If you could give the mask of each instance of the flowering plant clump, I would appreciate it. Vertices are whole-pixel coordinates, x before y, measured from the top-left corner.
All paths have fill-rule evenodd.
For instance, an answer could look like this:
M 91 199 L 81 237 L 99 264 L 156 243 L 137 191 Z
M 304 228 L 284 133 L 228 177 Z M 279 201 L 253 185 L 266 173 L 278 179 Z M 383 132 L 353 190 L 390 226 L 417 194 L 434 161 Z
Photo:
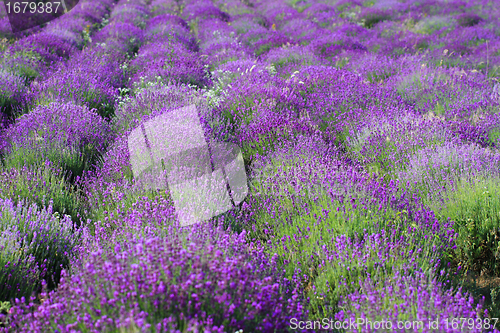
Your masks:
M 37 290 L 37 285 L 39 282 L 39 270 L 36 262 L 33 256 L 23 252 L 20 242 L 16 234 L 8 229 L 5 229 L 0 237 L 1 254 L 0 259 L 1 266 L 0 291 L 0 295 L 2 302 L 11 300 L 16 297 L 23 296 L 30 296 L 33 291 Z
M 249 329 L 261 332 L 273 332 L 286 327 L 291 316 L 301 315 L 304 311 L 298 301 L 299 297 L 296 290 L 288 289 L 286 282 L 283 286 L 271 275 L 276 270 L 274 260 L 268 261 L 261 249 L 249 249 L 244 235 L 232 236 L 206 226 L 195 227 L 186 238 L 176 236 L 175 229 L 170 229 L 166 237 L 141 239 L 134 243 L 114 244 L 114 248 L 108 250 L 100 249 L 93 253 L 78 273 L 65 277 L 57 291 L 44 294 L 45 301 L 40 305 L 31 304 L 27 307 L 21 303 L 11 311 L 18 331 L 40 332 L 49 328 L 65 331 L 71 328 L 86 331 L 106 331 L 117 328 L 127 328 L 132 322 L 143 328 L 176 330 L 184 331 L 196 320 L 202 328 L 217 331 Z
M 40 206 L 47 206 L 51 199 L 53 202 L 53 209 L 60 214 L 69 214 L 74 222 L 79 222 L 84 216 L 85 212 L 85 208 L 80 195 L 73 185 L 69 184 L 67 180 L 67 173 L 62 168 L 47 160 L 41 160 L 30 166 L 23 166 L 21 169 L 11 168 L 4 170 L 0 174 L 0 196 L 4 198 L 9 198 L 16 202 L 20 200 L 25 199 Z M 78 177 L 75 178 L 76 182 L 78 182 Z
M 15 124 L 4 131 L 3 136 L 2 150 L 5 166 L 18 166 L 29 165 L 47 159 L 71 172 L 72 177 L 80 176 L 84 169 L 91 167 L 97 160 L 100 153 L 104 152 L 112 137 L 112 132 L 110 127 L 94 110 L 90 110 L 86 107 L 72 104 L 54 102 L 46 106 L 40 105 L 31 112 L 20 117 Z
M 76 57 L 72 58 L 73 61 L 67 64 L 58 71 L 36 87 L 37 101 L 40 104 L 47 104 L 51 102 L 63 102 L 84 105 L 91 109 L 96 109 L 99 114 L 103 117 L 109 117 L 112 113 L 114 109 L 114 101 L 117 90 L 116 86 L 118 82 L 121 71 L 118 64 L 113 61 L 114 57 L 109 55 L 101 59 L 97 50 L 90 50 L 80 54 Z
M 3 127 L 17 115 L 25 110 L 26 106 L 30 103 L 30 94 L 23 78 L 16 75 L 4 69 L 0 70 L 0 113 Z
M 356 329 L 346 331 L 351 332 L 372 332 L 375 325 L 379 325 L 383 322 L 384 328 L 397 332 L 417 331 L 430 329 L 439 330 L 439 332 L 456 332 L 462 328 L 470 332 L 482 332 L 493 328 L 493 323 L 478 316 L 482 309 L 481 305 L 475 303 L 472 297 L 464 295 L 461 290 L 443 292 L 440 283 L 429 279 L 422 271 L 415 276 L 407 276 L 404 271 L 394 273 L 393 277 L 384 281 L 376 282 L 368 278 L 360 284 L 360 290 L 348 296 L 339 303 L 342 309 L 334 318 L 340 321 L 353 320 L 359 324 Z M 457 322 L 457 318 L 463 318 L 463 322 Z

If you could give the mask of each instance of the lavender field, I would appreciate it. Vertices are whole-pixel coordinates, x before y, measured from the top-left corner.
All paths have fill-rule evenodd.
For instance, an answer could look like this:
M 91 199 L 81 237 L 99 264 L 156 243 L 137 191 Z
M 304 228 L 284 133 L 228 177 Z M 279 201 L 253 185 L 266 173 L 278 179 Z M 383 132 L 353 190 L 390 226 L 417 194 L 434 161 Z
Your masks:
M 271 332 L 500 332 L 500 139 L 500 0 L 82 0 L 69 12 L 45 24 L 19 32 L 12 32 L 6 6 L 0 5 L 0 332 L 217 332 L 240 333 Z

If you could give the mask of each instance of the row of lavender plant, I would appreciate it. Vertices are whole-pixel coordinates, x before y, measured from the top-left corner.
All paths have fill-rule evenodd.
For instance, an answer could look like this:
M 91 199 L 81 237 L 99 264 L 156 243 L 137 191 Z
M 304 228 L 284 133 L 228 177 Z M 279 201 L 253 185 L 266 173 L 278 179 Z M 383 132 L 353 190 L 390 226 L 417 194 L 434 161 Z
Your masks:
M 481 75 L 475 75 L 471 72 L 468 81 L 458 77 L 455 72 L 449 71 L 457 78 L 452 78 L 455 99 L 460 95 L 460 100 L 452 100 L 440 110 L 446 114 L 438 121 L 425 121 L 420 117 L 415 118 L 412 122 L 417 121 L 415 126 L 406 120 L 399 122 L 395 120 L 378 122 L 379 126 L 383 126 L 380 131 L 372 132 L 378 139 L 369 144 L 371 151 L 366 151 L 367 146 L 357 148 L 356 154 L 368 155 L 375 160 L 361 158 L 364 163 L 376 162 L 375 167 L 389 173 L 394 169 L 410 167 L 414 170 L 419 163 L 411 156 L 416 153 L 434 154 L 436 146 L 445 146 L 438 149 L 440 157 L 445 154 L 451 158 L 451 163 L 458 163 L 457 168 L 447 168 L 436 174 L 434 170 L 440 166 L 435 158 L 420 171 L 427 173 L 431 172 L 431 179 L 425 179 L 421 184 L 429 188 L 424 188 L 424 193 L 420 192 L 425 201 L 430 193 L 436 199 L 441 199 L 439 194 L 453 187 L 455 183 L 463 177 L 470 179 L 476 176 L 497 177 L 497 153 L 482 149 L 475 144 L 467 144 L 471 141 L 482 146 L 494 145 L 494 141 L 483 136 L 498 126 L 495 122 L 496 115 L 490 113 L 491 108 L 498 105 L 496 101 L 489 98 L 493 87 L 483 81 Z M 475 205 L 476 213 L 465 216 L 456 216 L 465 213 L 452 212 L 453 208 L 463 209 L 467 208 L 470 212 L 470 206 L 450 203 L 445 214 L 440 217 L 441 222 L 450 216 L 455 223 L 454 229 L 458 234 L 457 245 L 452 262 L 477 271 L 484 269 L 489 270 L 494 267 L 495 257 L 491 250 L 496 248 L 491 239 L 485 233 L 495 234 L 499 229 L 491 220 L 488 205 L 480 209 L 481 204 Z M 479 124 L 485 118 L 489 118 L 486 129 L 476 130 L 469 125 L 462 133 L 457 133 L 457 117 L 467 120 L 474 117 L 481 117 Z M 362 73 L 366 70 L 366 76 L 370 81 L 372 65 L 368 56 L 358 58 L 363 67 L 356 65 L 355 70 Z M 479 22 L 473 23 L 462 22 L 465 17 L 475 17 L 469 13 L 457 16 L 459 25 L 474 25 Z M 412 184 L 406 181 L 407 177 L 400 173 L 395 178 L 402 179 L 405 187 L 411 190 Z M 422 106 L 417 104 L 413 106 L 419 112 L 428 111 L 431 105 Z M 472 229 L 466 230 L 464 223 L 468 220 L 473 223 Z M 462 99 L 462 91 L 471 97 Z M 443 213 L 433 204 L 433 209 L 438 213 Z M 446 90 L 446 86 L 442 85 L 438 91 Z M 403 95 L 406 103 L 413 103 Z M 473 189 L 471 194 L 478 190 L 477 184 Z M 411 65 L 408 60 L 399 58 L 407 64 Z M 449 166 L 446 158 L 439 163 L 445 163 Z M 477 245 L 486 240 L 487 245 Z M 400 82 L 399 78 L 395 76 L 394 81 Z M 442 132 L 439 138 L 436 129 Z M 419 68 L 421 63 L 416 63 L 415 67 Z M 476 197 L 474 201 L 484 202 Z M 462 76 L 468 75 L 462 70 Z M 449 121 L 453 116 L 456 121 Z M 396 75 L 398 69 L 393 67 Z M 479 260 L 480 252 L 483 259 Z M 423 124 L 424 128 L 417 128 Z M 480 249 L 473 249 L 476 245 Z M 483 211 L 480 215 L 477 210 Z M 482 136 L 474 138 L 478 134 Z M 432 67 L 431 71 L 437 70 Z M 443 70 L 438 68 L 439 73 Z M 457 30 L 463 29 L 459 26 Z M 388 125 L 391 130 L 387 130 Z
M 112 133 L 110 126 L 94 110 L 90 110 L 88 106 L 74 104 L 82 101 L 71 101 L 67 103 L 58 95 L 44 96 L 45 90 L 39 89 L 38 96 L 45 97 L 45 103 L 41 103 L 30 112 L 22 116 L 2 133 L 2 148 L 5 155 L 2 162 L 4 183 L 1 190 L 2 196 L 7 198 L 6 205 L 17 205 L 17 216 L 5 211 L 2 228 L 9 240 L 5 249 L 6 256 L 2 258 L 10 262 L 5 267 L 6 272 L 11 271 L 6 281 L 2 281 L 2 300 L 9 300 L 13 297 L 31 296 L 31 291 L 40 292 L 41 281 L 47 284 L 50 290 L 58 284 L 62 270 L 70 268 L 70 260 L 75 254 L 74 249 L 79 243 L 79 233 L 72 220 L 77 220 L 79 211 L 79 202 L 72 187 L 64 180 L 68 175 L 63 171 L 78 171 L 88 164 L 92 165 L 92 158 L 104 151 L 106 144 Z M 123 20 L 119 13 L 127 12 L 127 0 L 115 7 L 110 20 L 112 25 Z M 102 29 L 97 36 L 105 42 L 112 42 L 114 35 Z M 97 11 L 93 13 L 87 9 L 86 13 L 97 18 L 105 12 L 99 12 L 103 7 L 97 6 Z M 40 272 L 31 274 L 30 279 L 22 279 L 23 272 Z M 74 57 L 84 58 L 83 54 L 91 51 L 86 49 Z M 54 76 L 62 72 L 67 64 L 62 64 Z M 38 219 L 30 220 L 29 214 L 38 214 Z M 31 210 L 26 213 L 22 206 L 29 205 Z M 16 253 L 14 245 L 24 250 Z M 30 224 L 22 223 L 27 218 Z M 17 285 L 20 278 L 23 284 Z M 108 8 L 113 4 L 109 1 Z

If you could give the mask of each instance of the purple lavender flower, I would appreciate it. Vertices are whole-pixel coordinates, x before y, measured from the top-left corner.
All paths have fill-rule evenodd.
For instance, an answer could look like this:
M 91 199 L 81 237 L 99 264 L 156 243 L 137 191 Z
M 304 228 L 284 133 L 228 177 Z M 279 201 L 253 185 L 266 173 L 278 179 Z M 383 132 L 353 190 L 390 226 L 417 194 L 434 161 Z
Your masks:
M 38 268 L 40 272 L 35 279 L 43 279 L 47 282 L 50 289 L 54 288 L 59 281 L 62 269 L 70 269 L 69 263 L 80 232 L 73 231 L 73 222 L 69 216 L 59 217 L 59 213 L 54 213 L 51 202 L 46 208 L 39 209 L 36 204 L 28 204 L 24 201 L 19 201 L 16 205 L 10 199 L 0 199 L 0 211 L 1 217 L 0 231 L 4 239 L 11 238 L 14 242 L 19 244 L 19 251 L 21 255 L 18 263 L 34 261 L 35 266 L 26 266 L 27 270 Z M 28 296 L 21 291 L 12 295 L 12 297 Z M 38 281 L 33 285 L 38 288 L 41 286 Z M 7 247 L 4 251 L 8 252 L 14 248 Z
M 350 332 L 372 332 L 382 330 L 388 330 L 398 332 L 418 331 L 461 332 L 465 330 L 469 332 L 499 332 L 493 329 L 493 324 L 487 316 L 486 310 L 483 318 L 480 314 L 482 309 L 482 304 L 476 305 L 473 298 L 460 290 L 455 291 L 446 289 L 434 279 L 430 279 L 423 273 L 407 276 L 404 271 L 395 273 L 391 278 L 384 281 L 375 281 L 369 278 L 360 283 L 360 290 L 345 297 L 339 304 L 343 309 L 334 318 L 340 322 L 353 320 L 357 323 L 356 328 L 346 330 Z M 456 318 L 466 318 L 463 324 L 457 325 Z M 484 321 L 487 325 L 479 327 L 473 324 Z
M 198 55 L 187 49 L 183 44 L 177 43 L 168 44 L 161 42 L 156 43 L 150 43 L 141 48 L 136 58 L 131 62 L 132 72 L 131 85 L 135 82 L 139 82 L 142 80 L 155 82 L 159 78 L 164 82 L 175 82 L 199 85 L 205 85 L 207 80 L 202 61 Z
M 222 21 L 228 21 L 230 16 L 213 5 L 211 1 L 199 0 L 200 1 L 193 2 L 189 4 L 183 9 L 183 13 L 187 21 L 198 20 L 203 20 L 211 18 L 216 18 Z
M 233 331 L 243 328 L 264 332 L 287 329 L 291 316 L 300 317 L 305 314 L 296 291 L 290 289 L 290 295 L 286 295 L 286 281 L 283 285 L 274 276 L 275 258 L 267 258 L 261 248 L 250 249 L 246 244 L 244 235 L 230 235 L 208 226 L 194 227 L 190 235 L 183 236 L 172 229 L 167 230 L 169 236 L 140 239 L 132 243 L 128 242 L 115 243 L 114 248 L 109 250 L 99 249 L 88 256 L 81 271 L 71 276 L 65 276 L 56 292 L 42 295 L 47 299 L 31 313 L 30 309 L 18 301 L 11 315 L 11 326 L 20 331 L 38 332 L 50 326 L 54 329 L 63 329 L 76 321 L 81 328 L 105 330 L 129 326 L 132 321 L 145 327 L 156 325 L 182 330 L 195 320 L 206 329 L 222 328 Z
M 22 247 L 22 241 L 18 235 L 18 231 L 15 225 L 2 225 L 0 236 L 0 294 L 0 298 L 1 302 L 10 301 L 17 297 L 23 296 L 27 297 L 31 296 L 33 292 L 37 290 L 40 274 L 35 258 Z M 2 207 L 1 215 L 4 219 L 9 220 L 9 210 Z M 0 319 L 5 316 L 0 314 Z
M 103 55 L 99 50 L 89 49 L 72 58 L 72 59 L 44 82 L 38 84 L 34 87 L 38 96 L 39 103 L 56 101 L 59 102 L 71 102 L 81 105 L 85 105 L 90 108 L 95 108 L 102 117 L 108 117 L 112 115 L 117 89 L 123 81 L 123 72 L 120 68 L 120 63 L 116 61 L 116 55 L 107 54 Z
M 61 103 L 52 103 L 46 106 L 38 106 L 31 112 L 20 117 L 15 124 L 4 131 L 3 135 L 2 150 L 3 154 L 10 154 L 6 159 L 13 158 L 12 154 L 27 154 L 27 151 L 36 151 L 41 154 L 39 158 L 48 158 L 57 163 L 67 163 L 74 176 L 78 175 L 77 170 L 84 166 L 74 166 L 70 159 L 83 160 L 83 164 L 93 165 L 100 153 L 104 152 L 112 137 L 111 128 L 96 112 L 90 111 L 87 107 Z
M 0 113 L 2 116 L 2 125 L 5 126 L 8 121 L 12 121 L 14 117 L 25 110 L 30 101 L 30 94 L 25 84 L 25 80 L 22 78 L 6 70 L 2 69 L 0 72 Z

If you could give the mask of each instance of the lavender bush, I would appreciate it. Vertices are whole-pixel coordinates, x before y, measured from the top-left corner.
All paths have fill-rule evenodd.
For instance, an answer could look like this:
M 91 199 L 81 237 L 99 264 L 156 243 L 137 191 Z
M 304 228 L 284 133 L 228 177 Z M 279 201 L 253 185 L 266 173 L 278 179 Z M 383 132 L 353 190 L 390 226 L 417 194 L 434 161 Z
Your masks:
M 8 213 L 25 206 L 26 222 L 3 214 L 7 226 L 0 237 L 2 270 L 0 291 L 6 301 L 18 298 L 14 305 L 3 303 L 2 329 L 12 331 L 74 331 L 275 332 L 294 331 L 291 319 L 316 321 L 325 317 L 338 320 L 423 320 L 425 325 L 439 319 L 439 327 L 420 331 L 464 331 L 454 326 L 453 317 L 493 322 L 498 315 L 498 159 L 500 84 L 500 11 L 494 1 L 380 0 L 303 1 L 289 0 L 82 0 L 73 10 L 44 26 L 14 35 L 5 31 L 5 13 L 0 10 L 0 67 L 1 146 L 0 195 Z M 228 142 L 241 148 L 250 191 L 243 202 L 195 227 L 179 228 L 181 217 L 169 189 L 144 189 L 134 176 L 126 137 L 141 124 L 174 109 L 195 104 L 206 139 Z M 34 239 L 48 239 L 55 247 L 24 246 L 18 235 L 21 230 Z M 63 243 L 72 249 L 62 260 L 55 248 Z M 55 287 L 61 271 L 59 264 L 65 267 L 63 280 Z M 474 328 L 469 331 L 496 331 L 493 327 Z M 335 331 L 313 326 L 309 331 Z M 387 331 L 373 327 L 356 331 Z
M 497 207 L 498 179 L 491 176 L 477 176 L 469 180 L 462 179 L 458 182 L 456 190 L 447 193 L 444 197 L 443 203 L 433 203 L 433 207 L 442 220 L 449 219 L 455 222 L 454 228 L 458 234 L 457 241 L 457 248 L 454 252 L 454 264 L 469 270 L 494 274 L 498 274 L 499 266 L 498 259 L 500 246 L 498 240 L 500 229 Z
M 96 109 L 102 117 L 107 117 L 111 116 L 114 109 L 114 100 L 117 90 L 116 86 L 120 84 L 116 80 L 120 80 L 119 76 L 123 75 L 118 65 L 110 55 L 101 59 L 97 50 L 90 50 L 80 54 L 53 75 L 47 80 L 36 86 L 38 104 L 48 104 L 51 102 L 71 102 L 75 104 L 84 105 L 92 109 Z
M 296 291 L 291 291 L 294 296 L 287 300 L 280 293 L 283 287 L 268 274 L 273 270 L 273 261 L 267 261 L 261 250 L 250 250 L 245 244 L 244 235 L 232 236 L 199 226 L 188 238 L 175 237 L 175 231 L 170 229 L 168 238 L 152 238 L 140 240 L 134 244 L 115 244 L 113 252 L 108 254 L 103 250 L 93 252 L 80 273 L 65 278 L 57 292 L 46 294 L 46 299 L 39 307 L 32 303 L 27 307 L 21 304 L 13 310 L 12 318 L 27 319 L 14 322 L 19 331 L 40 331 L 49 327 L 64 331 L 77 328 L 84 331 L 122 329 L 136 326 L 156 331 L 191 331 L 195 328 L 222 332 L 229 330 L 249 329 L 268 332 L 287 327 L 287 321 L 291 315 L 300 315 L 302 311 Z M 28 314 L 34 306 L 37 310 L 34 316 Z M 57 304 L 58 312 L 49 311 Z M 254 299 L 249 301 L 250 294 Z
M 53 103 L 46 106 L 38 106 L 31 112 L 20 117 L 15 124 L 4 131 L 3 136 L 2 152 L 7 155 L 3 159 L 4 167 L 19 167 L 32 164 L 38 161 L 47 159 L 52 162 L 59 165 L 71 173 L 71 177 L 81 176 L 83 170 L 87 169 L 97 162 L 100 153 L 104 152 L 112 137 L 111 128 L 98 114 L 84 106 L 78 106 L 73 104 Z
M 35 278 L 46 280 L 48 288 L 54 289 L 59 281 L 62 269 L 69 269 L 70 259 L 74 253 L 74 248 L 77 244 L 78 232 L 74 233 L 72 219 L 66 215 L 60 218 L 58 213 L 54 213 L 50 202 L 47 207 L 41 209 L 35 204 L 28 205 L 25 201 L 19 201 L 16 206 L 10 199 L 0 199 L 2 207 L 1 228 L 2 236 L 7 242 L 8 238 L 13 242 L 4 244 L 6 254 L 15 249 L 16 245 L 21 254 L 18 263 L 34 261 L 35 266 L 24 266 L 28 269 L 36 268 L 41 272 Z M 41 287 L 39 282 L 33 286 Z M 4 299 L 2 300 L 12 300 L 10 298 Z
M 14 168 L 7 169 L 3 169 L 0 175 L 1 182 L 0 189 L 0 197 L 5 198 L 9 198 L 17 203 L 20 200 L 25 199 L 40 206 L 47 206 L 50 199 L 53 201 L 53 209 L 60 214 L 66 214 L 70 215 L 73 221 L 78 223 L 82 220 L 84 220 L 85 208 L 78 192 L 73 185 L 69 184 L 66 180 L 66 175 L 64 171 L 46 159 L 30 166 L 24 166 L 18 170 Z
M 2 115 L 3 125 L 6 125 L 6 121 L 11 121 L 19 114 L 25 111 L 30 102 L 30 94 L 28 89 L 25 84 L 25 81 L 20 77 L 6 70 L 2 69 L 0 72 L 0 111 Z
M 16 297 L 23 296 L 29 297 L 33 292 L 37 290 L 37 285 L 39 281 L 39 270 L 33 256 L 26 253 L 21 246 L 21 242 L 18 238 L 13 228 L 7 228 L 2 230 L 2 234 L 0 237 L 0 241 L 2 252 L 0 259 L 2 266 L 0 284 L 1 282 L 0 293 L 2 302 L 8 302 Z

